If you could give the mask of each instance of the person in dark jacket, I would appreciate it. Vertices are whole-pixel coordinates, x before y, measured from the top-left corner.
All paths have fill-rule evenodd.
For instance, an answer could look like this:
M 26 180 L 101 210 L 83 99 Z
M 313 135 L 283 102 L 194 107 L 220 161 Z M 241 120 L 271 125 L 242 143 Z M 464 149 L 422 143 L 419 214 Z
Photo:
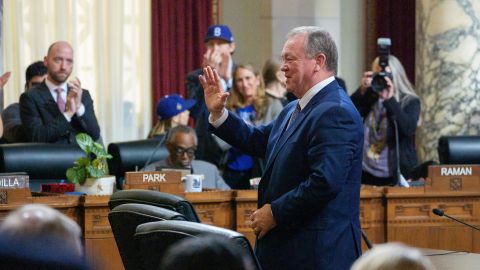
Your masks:
M 226 153 L 218 144 L 208 129 L 208 112 L 205 105 L 203 89 L 198 78 L 203 72 L 203 67 L 210 66 L 219 72 L 221 82 L 223 87 L 228 90 L 232 87 L 233 79 L 233 71 L 235 67 L 232 56 L 236 48 L 233 35 L 230 29 L 227 25 L 213 25 L 208 28 L 204 41 L 207 49 L 203 57 L 203 62 L 202 67 L 193 71 L 186 76 L 185 82 L 185 86 L 187 93 L 187 98 L 192 99 L 196 101 L 196 105 L 190 109 L 191 115 L 196 121 L 196 131 L 198 138 L 198 148 L 196 154 L 197 159 L 208 161 L 218 166 L 223 165 Z
M 408 79 L 401 63 L 395 56 L 390 55 L 388 59 L 389 66 L 386 67 L 386 71 L 391 73 L 391 79 L 387 76 L 385 77 L 388 87 L 377 93 L 371 87 L 373 73 L 381 71 L 377 57 L 372 64 L 372 71 L 365 72 L 358 90 L 350 97 L 359 111 L 364 121 L 364 141 L 362 183 L 374 185 L 395 185 L 399 179 L 397 173 L 397 164 L 400 164 L 400 172 L 405 179 L 411 179 L 411 169 L 417 165 L 417 157 L 415 147 L 415 134 L 420 114 L 421 107 L 420 100 L 415 92 L 411 83 Z M 397 155 L 395 123 L 398 127 L 398 136 L 399 162 L 397 162 Z

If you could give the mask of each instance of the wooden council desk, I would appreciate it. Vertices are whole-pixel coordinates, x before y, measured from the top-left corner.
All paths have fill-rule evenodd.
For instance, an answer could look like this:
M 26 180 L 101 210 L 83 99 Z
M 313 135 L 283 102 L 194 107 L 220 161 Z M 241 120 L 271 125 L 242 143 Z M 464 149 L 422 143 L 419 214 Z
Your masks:
M 388 242 L 397 241 L 416 247 L 447 250 L 475 252 L 480 254 L 480 233 L 466 226 L 453 221 L 444 217 L 439 217 L 432 213 L 432 209 L 439 208 L 449 215 L 475 226 L 480 226 L 480 192 L 425 192 L 423 187 L 408 188 L 388 187 L 385 192 L 387 203 L 387 222 L 386 226 Z
M 480 213 L 479 207 L 480 193 L 461 193 L 455 192 L 425 193 L 423 188 L 383 188 L 366 186 L 361 189 L 360 218 L 361 226 L 373 244 L 394 241 L 400 241 L 412 246 L 426 248 L 475 252 L 480 252 L 480 233 L 442 217 L 434 216 L 431 212 L 431 208 L 440 208 L 450 215 L 475 225 L 480 225 L 479 217 Z M 0 204 L 0 220 L 4 219 L 8 212 L 24 204 L 31 203 L 42 203 L 57 209 L 77 222 L 82 227 L 87 261 L 97 269 L 123 269 L 123 265 L 114 239 L 108 219 L 108 206 L 109 196 L 78 196 L 56 195 L 43 196 L 37 194 L 18 201 L 6 204 Z M 184 195 L 193 205 L 203 223 L 236 230 L 246 235 L 253 245 L 255 240 L 253 232 L 246 224 L 250 215 L 256 210 L 257 190 L 237 190 L 235 191 L 208 191 L 200 193 L 188 193 Z

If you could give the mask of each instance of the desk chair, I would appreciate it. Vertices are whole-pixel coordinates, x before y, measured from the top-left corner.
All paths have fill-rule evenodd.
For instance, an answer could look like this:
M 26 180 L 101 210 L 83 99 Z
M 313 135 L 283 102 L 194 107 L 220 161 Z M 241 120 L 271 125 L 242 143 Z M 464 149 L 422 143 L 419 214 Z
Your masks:
M 443 136 L 439 138 L 438 145 L 438 153 L 440 164 L 480 164 L 480 136 Z
M 138 170 L 142 169 L 147 161 L 153 162 L 165 159 L 168 155 L 167 149 L 163 146 L 159 146 L 160 140 L 162 139 L 153 138 L 149 139 L 131 141 L 112 143 L 108 144 L 108 153 L 112 155 L 112 159 L 107 160 L 110 173 L 116 176 L 117 184 L 117 189 L 122 189 L 122 185 L 125 177 L 125 172 Z
M 185 216 L 188 221 L 197 222 L 199 223 L 200 221 L 193 207 L 190 202 L 181 197 L 170 194 L 157 191 L 147 190 L 122 190 L 114 193 L 110 198 L 109 205 L 110 209 L 122 204 L 129 203 L 146 204 L 164 208 L 173 211 L 177 212 Z
M 154 221 L 175 220 L 187 220 L 184 216 L 176 212 L 162 208 L 149 205 L 131 203 L 119 205 L 109 212 L 108 217 L 124 266 L 126 270 L 135 270 L 142 269 L 141 262 L 142 254 L 138 252 L 138 248 L 135 243 L 134 236 L 135 231 L 138 225 L 145 223 Z
M 168 220 L 161 222 L 152 222 L 143 224 L 138 226 L 134 238 L 138 245 L 140 251 L 144 256 L 143 265 L 144 269 L 157 269 L 161 262 L 163 256 L 168 248 L 179 241 L 187 237 L 196 237 L 209 234 L 228 238 L 232 239 L 247 256 L 250 256 L 257 269 L 261 269 L 260 265 L 248 241 L 243 234 L 230 230 L 209 225 L 197 223 L 174 220 Z

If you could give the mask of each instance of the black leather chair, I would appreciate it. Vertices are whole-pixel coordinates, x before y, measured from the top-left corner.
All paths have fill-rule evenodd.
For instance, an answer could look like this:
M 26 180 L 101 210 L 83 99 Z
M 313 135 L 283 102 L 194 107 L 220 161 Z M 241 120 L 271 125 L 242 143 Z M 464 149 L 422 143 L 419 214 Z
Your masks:
M 203 235 L 214 235 L 229 238 L 238 243 L 239 247 L 246 255 L 251 257 L 252 261 L 256 264 L 257 269 L 261 269 L 260 265 L 248 241 L 245 236 L 235 231 L 204 224 L 189 222 L 174 220 L 168 220 L 161 222 L 152 222 L 139 225 L 134 236 L 140 251 L 144 257 L 143 264 L 143 268 L 148 269 L 158 269 L 163 256 L 168 248 L 179 241 L 187 237 L 197 237 Z
M 480 164 L 480 136 L 443 136 L 439 138 L 437 151 L 439 156 L 440 164 Z
M 41 143 L 19 143 L 15 144 L 10 144 L 0 145 L 0 173 L 5 173 L 24 172 L 29 175 L 29 186 L 32 191 L 40 190 L 41 183 L 45 183 L 58 181 L 66 179 L 66 170 L 74 165 L 74 162 L 79 158 L 84 156 L 84 152 L 78 147 L 73 145 L 68 145 Z
M 176 212 L 162 208 L 143 204 L 135 204 L 123 204 L 118 206 L 111 210 L 108 216 L 115 239 L 125 268 L 127 270 L 134 270 L 143 269 L 141 261 L 142 255 L 139 251 L 134 239 L 134 234 L 138 225 L 145 223 L 154 221 L 173 220 L 187 220 L 184 216 Z
M 147 190 L 121 190 L 123 191 L 118 191 L 111 195 L 109 202 L 109 208 L 112 209 L 117 206 L 122 204 L 129 203 L 133 203 L 146 204 L 164 208 L 170 210 L 177 212 L 185 216 L 189 221 L 196 222 L 200 222 L 199 218 L 190 202 L 181 197 L 170 194 L 157 191 Z
M 165 159 L 168 155 L 168 151 L 163 145 L 162 139 L 154 139 L 150 139 L 112 143 L 108 144 L 108 152 L 113 158 L 108 160 L 108 165 L 110 173 L 116 176 L 117 184 L 117 190 L 122 188 L 125 175 L 125 172 L 139 170 L 143 168 L 148 160 L 152 162 Z
M 14 144 L 0 145 L 0 172 L 4 173 L 15 172 L 26 172 L 30 177 L 30 179 L 66 179 L 66 170 L 74 165 L 74 161 L 83 156 L 84 156 L 84 153 L 78 146 L 56 144 L 38 143 L 20 143 Z

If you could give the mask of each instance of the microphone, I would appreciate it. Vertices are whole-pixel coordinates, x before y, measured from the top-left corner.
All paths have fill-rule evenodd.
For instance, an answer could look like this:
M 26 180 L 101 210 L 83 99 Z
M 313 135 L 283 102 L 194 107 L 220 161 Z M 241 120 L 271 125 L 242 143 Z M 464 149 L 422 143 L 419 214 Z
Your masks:
M 146 168 L 151 162 L 156 152 L 162 147 L 169 136 L 171 128 L 167 130 L 164 135 L 159 141 L 157 145 L 155 146 L 154 150 L 151 155 L 147 160 L 144 165 L 142 169 Z
M 444 211 L 440 209 L 436 208 L 435 208 L 431 210 L 435 215 L 440 216 L 444 216 L 450 219 L 460 223 L 464 225 L 469 227 L 478 231 L 480 231 L 480 229 L 472 225 L 466 223 L 462 221 L 452 217 L 444 213 Z

